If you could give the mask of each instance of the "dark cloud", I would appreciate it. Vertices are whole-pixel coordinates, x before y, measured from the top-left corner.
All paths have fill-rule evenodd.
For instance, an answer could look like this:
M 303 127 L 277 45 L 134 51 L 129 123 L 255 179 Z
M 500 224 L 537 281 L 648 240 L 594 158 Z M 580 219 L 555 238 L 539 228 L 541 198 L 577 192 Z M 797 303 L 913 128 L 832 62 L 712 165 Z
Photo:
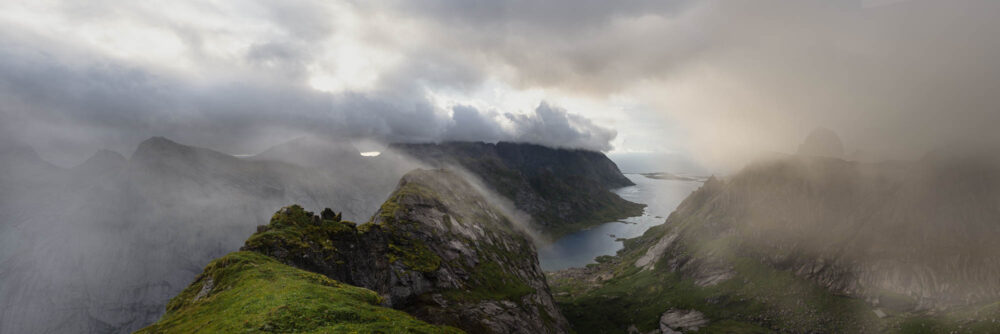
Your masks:
M 544 102 L 535 109 L 534 114 L 513 114 L 509 113 L 504 115 L 514 124 L 515 132 L 512 139 L 514 141 L 538 143 L 544 145 L 556 147 L 566 147 L 570 148 L 583 147 L 595 148 L 602 151 L 607 151 L 612 148 L 609 143 L 618 134 L 613 130 L 606 129 L 598 126 L 589 120 L 577 115 L 569 114 L 566 110 L 551 106 Z
M 109 148 L 121 152 L 130 152 L 136 143 L 151 136 L 163 136 L 235 154 L 254 153 L 278 142 L 310 134 L 395 142 L 421 142 L 451 140 L 520 140 L 555 146 L 608 150 L 608 143 L 592 140 L 597 137 L 608 140 L 607 131 L 561 111 L 553 118 L 547 110 L 539 109 L 538 122 L 523 122 L 517 125 L 533 127 L 521 137 L 504 131 L 495 112 L 483 112 L 466 106 L 455 106 L 451 114 L 435 106 L 420 92 L 421 87 L 414 83 L 386 87 L 363 93 L 349 92 L 333 94 L 320 92 L 295 81 L 267 80 L 269 76 L 204 81 L 94 56 L 82 51 L 49 47 L 44 40 L 18 38 L 3 33 L 0 38 L 8 47 L 0 51 L 0 95 L 5 103 L 0 107 L 0 126 L 4 132 L 33 145 L 48 158 L 64 165 L 75 164 L 99 148 Z M 295 50 L 278 45 L 266 45 L 250 49 L 249 58 L 262 62 L 294 62 L 299 56 Z M 554 133 L 571 141 L 557 143 L 552 136 L 534 134 Z M 567 118 L 585 127 L 567 128 Z M 543 128 L 549 125 L 558 127 L 549 131 Z
M 452 108 L 452 123 L 448 125 L 443 137 L 445 140 L 456 141 L 474 141 L 479 140 L 492 142 L 501 140 L 506 137 L 503 130 L 495 119 L 497 113 L 485 112 L 481 112 L 473 107 L 461 105 Z
M 357 3 L 359 7 L 378 14 L 389 12 L 404 18 L 423 22 L 433 38 L 426 50 L 448 50 L 449 65 L 473 62 L 485 68 L 501 62 L 514 70 L 513 84 L 522 87 L 541 86 L 555 86 L 595 93 L 601 93 L 620 88 L 627 83 L 664 74 L 664 69 L 679 65 L 704 48 L 701 35 L 705 33 L 692 28 L 689 18 L 682 16 L 692 10 L 692 1 L 632 1 L 618 2 L 596 1 L 456 1 L 424 0 L 426 1 L 371 2 Z
M 36 39 L 5 28 L 3 54 L 4 118 L 14 131 L 53 135 L 59 141 L 87 147 L 134 140 L 139 134 L 192 137 L 190 142 L 241 154 L 297 132 L 335 132 L 384 140 L 429 141 L 462 138 L 528 140 L 550 145 L 607 149 L 614 132 L 599 124 L 543 106 L 525 115 L 503 116 L 512 110 L 475 110 L 432 103 L 429 94 L 474 95 L 489 79 L 515 88 L 543 88 L 551 101 L 563 94 L 601 99 L 621 94 L 638 101 L 645 111 L 662 113 L 666 128 L 689 150 L 714 157 L 746 158 L 735 151 L 793 150 L 812 128 L 825 125 L 841 134 L 848 152 L 858 149 L 911 154 L 944 144 L 983 145 L 1000 142 L 1000 135 L 990 127 L 1000 122 L 996 90 L 1000 85 L 1000 25 L 992 13 L 1000 12 L 1000 3 L 986 0 L 935 1 L 931 0 L 900 1 L 878 6 L 863 0 L 769 0 L 749 2 L 715 1 L 551 1 L 422 1 L 356 2 L 331 6 L 321 2 L 250 3 L 247 12 L 271 25 L 266 34 L 249 36 L 250 46 L 238 52 L 240 61 L 229 62 L 208 56 L 212 38 L 240 30 L 213 29 L 171 20 L 143 7 L 105 2 L 87 6 L 61 5 L 68 16 L 92 16 L 104 21 L 127 16 L 170 30 L 191 46 L 185 61 L 197 63 L 192 74 L 76 53 L 75 41 Z M 400 60 L 379 69 L 370 90 L 332 94 L 318 92 L 305 85 L 311 67 L 337 56 L 322 53 L 316 46 L 336 39 L 342 12 L 351 10 L 358 25 L 346 33 Z M 622 133 L 644 132 L 630 137 L 655 142 L 656 125 L 632 125 Z M 217 5 L 189 5 L 209 13 L 226 13 Z M 97 138 L 78 140 L 85 133 Z
M 422 21 L 435 37 L 427 48 L 451 50 L 450 58 L 460 53 L 464 60 L 504 66 L 500 75 L 513 85 L 524 88 L 547 88 L 602 97 L 631 92 L 681 125 L 691 137 L 682 139 L 695 151 L 716 158 L 745 161 L 749 151 L 792 151 L 813 127 L 827 126 L 841 133 L 849 150 L 877 150 L 881 156 L 913 157 L 939 145 L 995 145 L 1000 142 L 1000 132 L 991 129 L 1000 119 L 1000 46 L 999 2 L 986 0 L 937 1 L 794 0 L 673 2 L 618 2 L 426 1 L 368 4 L 368 9 L 379 12 L 390 11 L 414 21 Z

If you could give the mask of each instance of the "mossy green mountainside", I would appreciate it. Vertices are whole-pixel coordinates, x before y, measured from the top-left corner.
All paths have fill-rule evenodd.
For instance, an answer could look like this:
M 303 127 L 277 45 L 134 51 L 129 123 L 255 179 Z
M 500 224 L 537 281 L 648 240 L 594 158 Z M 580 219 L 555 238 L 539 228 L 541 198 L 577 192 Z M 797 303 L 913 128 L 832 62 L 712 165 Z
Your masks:
M 956 162 L 925 160 L 920 162 L 869 164 L 827 158 L 798 156 L 753 164 L 725 180 L 712 178 L 684 201 L 663 225 L 653 227 L 640 237 L 625 241 L 625 248 L 615 256 L 602 257 L 589 266 L 549 274 L 558 304 L 578 333 L 666 333 L 683 332 L 714 333 L 1000 333 L 999 273 L 996 223 L 1000 218 L 995 208 L 1000 201 L 1000 169 L 992 163 L 975 160 Z
M 381 306 L 381 297 L 373 291 L 339 282 L 322 275 L 306 271 L 283 264 L 272 258 L 258 253 L 242 251 L 229 254 L 210 263 L 194 282 L 168 304 L 166 314 L 156 323 L 137 333 L 193 333 L 198 332 L 221 333 L 421 333 L 462 333 L 461 330 L 445 326 L 437 326 L 418 320 L 404 312 Z
M 404 176 L 397 189 L 368 223 L 357 224 L 343 220 L 331 210 L 325 210 L 318 216 L 297 206 L 286 207 L 275 214 L 268 225 L 259 227 L 240 251 L 210 264 L 192 285 L 170 303 L 167 314 L 147 331 L 181 329 L 217 316 L 250 327 L 238 327 L 252 331 L 350 331 L 356 329 L 361 332 L 451 331 L 455 328 L 471 333 L 568 333 L 568 323 L 556 307 L 536 257 L 533 244 L 505 212 L 492 205 L 478 188 L 446 170 L 416 170 Z M 322 296 L 305 300 L 299 298 L 311 293 L 294 288 L 276 288 L 262 292 L 270 295 L 256 295 L 251 290 L 231 292 L 224 302 L 207 305 L 232 287 L 251 286 L 255 284 L 274 284 L 321 291 Z M 220 263 L 228 263 L 230 257 L 254 259 L 253 265 L 239 265 L 223 272 L 243 277 L 222 285 L 213 277 Z M 316 298 L 324 299 L 328 306 L 296 305 L 301 303 L 316 303 Z M 265 297 L 270 300 L 286 301 L 261 305 L 256 300 Z M 263 264 L 276 269 L 261 272 Z M 354 312 L 345 304 L 361 307 Z
M 407 155 L 435 167 L 459 167 L 475 175 L 496 192 L 512 201 L 517 208 L 531 215 L 538 230 L 555 237 L 596 225 L 642 214 L 644 205 L 627 201 L 613 193 L 610 189 L 633 185 L 610 159 L 600 152 L 552 148 L 533 144 L 501 142 L 495 144 L 478 142 L 445 142 L 433 144 L 392 144 L 391 150 Z

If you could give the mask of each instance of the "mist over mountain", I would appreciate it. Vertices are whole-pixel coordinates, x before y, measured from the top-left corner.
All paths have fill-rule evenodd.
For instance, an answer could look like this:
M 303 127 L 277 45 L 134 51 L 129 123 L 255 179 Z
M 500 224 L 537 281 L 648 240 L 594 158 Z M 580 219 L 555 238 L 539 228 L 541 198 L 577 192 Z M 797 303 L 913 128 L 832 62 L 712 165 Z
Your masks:
M 385 163 L 373 163 L 356 154 L 342 164 L 326 159 L 323 164 L 303 166 L 272 160 L 243 159 L 206 149 L 183 145 L 158 136 L 142 142 L 129 160 L 111 151 L 100 151 L 79 166 L 67 169 L 52 166 L 37 157 L 30 148 L 18 146 L 5 150 L 2 161 L 17 168 L 4 168 L 3 186 L 2 259 L 2 332 L 128 332 L 150 323 L 162 313 L 165 301 L 184 287 L 209 260 L 236 249 L 257 224 L 264 224 L 271 211 L 291 203 L 300 203 L 311 209 L 339 202 L 347 219 L 365 220 L 394 188 L 397 178 L 414 166 L 401 159 Z
M 393 144 L 391 149 L 433 166 L 443 167 L 454 166 L 462 168 L 479 177 L 487 185 L 501 195 L 513 201 L 516 208 L 531 215 L 535 226 L 543 232 L 556 236 L 599 224 L 642 214 L 642 205 L 626 201 L 608 190 L 633 185 L 620 171 L 616 165 L 602 153 L 583 150 L 555 149 L 539 145 L 502 142 L 494 144 L 478 142 L 448 142 L 438 144 Z
M 1000 333 L 1000 130 L 1000 0 L 982 0 L 516 1 L 512 0 L 82 1 L 0 1 L 0 333 L 124 333 L 143 328 L 150 332 L 255 332 L 346 331 L 622 333 Z M 547 268 L 584 266 L 545 274 L 537 268 L 537 247 Z
M 1000 236 L 1000 162 L 996 157 L 953 152 L 932 154 L 920 160 L 872 163 L 851 161 L 830 157 L 843 151 L 835 134 L 822 129 L 807 138 L 798 154 L 757 161 L 730 176 L 712 178 L 688 197 L 662 224 L 627 242 L 624 250 L 592 267 L 555 273 L 555 291 L 569 291 L 560 303 L 576 330 L 589 333 L 637 325 L 639 330 L 691 330 L 687 326 L 707 327 L 709 331 L 779 331 L 798 332 L 905 333 L 921 328 L 933 333 L 960 330 L 984 334 L 998 330 L 996 302 L 1000 299 L 1000 264 L 992 254 L 1000 254 L 996 241 Z M 698 320 L 691 326 L 677 317 L 693 312 Z M 637 296 L 628 291 L 659 291 L 653 295 Z
M 826 128 L 817 128 L 812 131 L 800 145 L 796 154 L 802 155 L 836 158 L 843 158 L 845 155 L 843 145 L 838 135 L 831 130 Z
M 255 226 L 264 224 L 272 211 L 294 202 L 312 210 L 337 202 L 345 219 L 365 222 L 396 186 L 401 175 L 426 163 L 464 168 L 515 203 L 526 206 L 536 219 L 525 223 L 525 229 L 545 231 L 551 224 L 567 231 L 584 221 L 603 221 L 609 213 L 624 218 L 642 207 L 620 198 L 607 190 L 629 184 L 612 162 L 599 152 L 555 149 L 535 145 L 466 143 L 394 145 L 375 157 L 364 157 L 349 141 L 307 136 L 271 147 L 258 154 L 241 158 L 207 149 L 180 144 L 164 137 L 153 137 L 140 143 L 130 158 L 102 149 L 78 166 L 63 169 L 43 161 L 29 146 L 12 143 L 5 144 L 2 161 L 8 166 L 0 177 L 4 197 L 0 208 L 7 219 L 2 223 L 4 277 L 2 307 L 3 331 L 20 332 L 127 332 L 146 325 L 159 317 L 168 298 L 182 289 L 208 261 L 236 249 Z M 445 158 L 440 152 L 461 152 L 464 147 L 466 153 Z
M 359 224 L 345 220 L 328 208 L 318 216 L 297 206 L 283 208 L 249 238 L 239 252 L 215 261 L 195 282 L 171 302 L 163 319 L 145 330 L 152 332 L 168 332 L 194 328 L 229 331 L 250 326 L 252 330 L 280 329 L 290 331 L 315 330 L 326 331 L 397 332 L 404 326 L 412 326 L 405 316 L 380 317 L 364 307 L 341 307 L 335 314 L 329 315 L 311 305 L 315 294 L 278 302 L 268 300 L 272 307 L 296 315 L 288 317 L 274 311 L 257 313 L 252 301 L 267 293 L 276 298 L 284 298 L 287 294 L 243 287 L 236 293 L 223 284 L 240 284 L 251 279 L 232 279 L 258 265 L 240 265 L 240 262 L 262 263 L 246 253 L 254 252 L 294 267 L 322 275 L 335 281 L 319 282 L 338 288 L 344 283 L 370 290 L 380 306 L 402 310 L 414 317 L 432 324 L 449 326 L 473 333 L 567 333 L 568 325 L 556 307 L 537 261 L 532 240 L 519 224 L 511 220 L 510 213 L 494 205 L 487 191 L 464 180 L 462 176 L 447 170 L 416 170 L 404 175 L 397 188 L 369 222 Z M 334 296 L 316 300 L 320 305 L 344 303 L 346 298 Z M 280 273 L 274 284 L 285 285 L 296 276 Z M 233 308 L 232 304 L 248 305 L 243 308 Z M 348 329 L 354 324 L 365 329 Z

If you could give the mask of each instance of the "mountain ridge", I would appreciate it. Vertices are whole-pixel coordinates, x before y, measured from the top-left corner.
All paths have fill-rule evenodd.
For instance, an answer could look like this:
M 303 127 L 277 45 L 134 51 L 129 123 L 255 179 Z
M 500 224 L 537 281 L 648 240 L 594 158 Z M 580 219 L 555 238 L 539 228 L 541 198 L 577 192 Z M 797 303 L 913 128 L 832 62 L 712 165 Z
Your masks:
M 404 311 L 428 323 L 456 327 L 472 333 L 562 333 L 568 331 L 568 324 L 555 306 L 529 237 L 475 188 L 457 175 L 444 170 L 416 170 L 405 175 L 396 190 L 376 213 L 371 222 L 360 224 L 341 220 L 340 215 L 327 208 L 318 216 L 297 206 L 287 207 L 276 213 L 269 224 L 261 226 L 245 243 L 241 251 L 263 254 L 284 264 L 323 275 L 335 281 L 357 286 L 379 293 L 381 305 Z M 213 279 L 203 274 L 168 306 L 168 312 L 161 321 L 150 327 L 154 332 L 189 325 L 188 321 L 205 321 L 188 309 L 206 304 L 197 296 L 217 294 Z M 300 327 L 285 327 L 284 331 L 299 331 Z M 333 326 L 339 320 L 318 325 Z M 299 307 L 292 303 L 287 307 Z
M 477 176 L 487 185 L 499 194 L 512 200 L 517 208 L 531 215 L 539 230 L 554 237 L 606 222 L 641 215 L 644 205 L 626 201 L 609 190 L 616 188 L 633 185 L 621 172 L 613 162 L 600 152 L 552 148 L 533 144 L 501 142 L 495 144 L 479 142 L 443 142 L 445 143 L 391 144 L 390 150 L 406 155 L 434 167 L 462 168 Z
M 995 278 L 1000 266 L 989 254 L 1000 253 L 993 240 L 1000 235 L 995 224 L 1000 216 L 993 208 L 1000 197 L 1000 168 L 988 162 L 939 164 L 922 161 L 904 163 L 872 164 L 820 157 L 789 156 L 781 159 L 756 163 L 725 179 L 711 178 L 700 189 L 690 195 L 663 224 L 652 228 L 639 238 L 627 240 L 623 251 L 595 266 L 553 274 L 554 290 L 567 294 L 560 304 L 578 331 L 585 324 L 607 329 L 608 324 L 594 324 L 585 317 L 614 307 L 599 304 L 607 298 L 623 297 L 618 303 L 638 303 L 640 316 L 621 314 L 605 318 L 608 323 L 664 331 L 658 320 L 667 310 L 700 310 L 716 326 L 747 330 L 806 332 L 906 332 L 921 326 L 947 332 L 959 328 L 985 333 L 996 331 L 1000 295 Z M 650 297 L 629 296 L 620 291 L 659 290 Z

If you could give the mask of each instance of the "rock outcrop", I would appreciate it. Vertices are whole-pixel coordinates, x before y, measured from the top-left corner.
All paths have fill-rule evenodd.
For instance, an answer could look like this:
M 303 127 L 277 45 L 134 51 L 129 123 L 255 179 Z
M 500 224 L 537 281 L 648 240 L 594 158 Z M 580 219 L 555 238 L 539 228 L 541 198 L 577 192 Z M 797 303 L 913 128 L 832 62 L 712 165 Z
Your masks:
M 242 250 L 266 254 L 286 264 L 321 274 L 338 281 L 376 291 L 383 297 L 383 305 L 404 311 L 429 323 L 452 326 L 474 333 L 560 333 L 568 331 L 568 325 L 555 305 L 544 276 L 538 264 L 533 244 L 517 225 L 501 210 L 496 208 L 473 186 L 456 175 L 444 170 L 419 170 L 404 176 L 397 190 L 374 216 L 372 221 L 361 225 L 339 220 L 331 213 L 324 214 L 328 219 L 307 212 L 296 206 L 286 208 L 276 214 L 269 225 L 263 226 L 246 243 Z
M 203 332 L 222 333 L 245 332 L 270 333 L 461 333 L 459 329 L 428 324 L 400 311 L 379 305 L 381 298 L 373 291 L 348 285 L 320 275 L 285 265 L 272 258 L 254 252 L 234 252 L 211 262 L 181 294 L 171 300 L 162 319 L 137 333 L 186 333 Z

